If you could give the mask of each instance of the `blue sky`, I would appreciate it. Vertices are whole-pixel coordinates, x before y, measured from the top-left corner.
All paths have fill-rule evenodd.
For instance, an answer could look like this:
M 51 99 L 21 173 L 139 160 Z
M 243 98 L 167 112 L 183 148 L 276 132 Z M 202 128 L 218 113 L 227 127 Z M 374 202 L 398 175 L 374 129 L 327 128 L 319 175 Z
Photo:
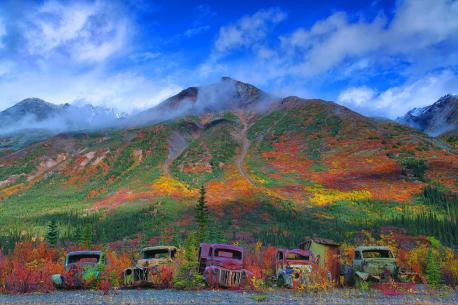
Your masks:
M 401 115 L 411 108 L 428 105 L 446 93 L 458 94 L 458 0 L 374 1 L 147 1 L 29 1 L 5 0 L 0 3 L 0 110 L 28 97 L 38 97 L 54 103 L 74 102 L 110 106 L 129 113 L 151 106 L 189 86 L 211 83 L 226 75 L 255 85 L 278 96 L 298 95 L 307 98 L 321 98 L 335 101 L 365 114 L 393 117 Z

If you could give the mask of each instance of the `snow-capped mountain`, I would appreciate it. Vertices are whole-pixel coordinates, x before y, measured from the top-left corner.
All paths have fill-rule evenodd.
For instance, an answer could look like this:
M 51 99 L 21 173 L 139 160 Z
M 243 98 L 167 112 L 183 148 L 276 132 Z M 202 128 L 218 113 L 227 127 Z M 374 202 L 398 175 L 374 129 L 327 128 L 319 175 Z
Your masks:
M 432 105 L 420 108 L 415 108 L 406 113 L 407 114 L 402 117 L 397 120 L 402 123 L 424 132 L 432 136 L 438 136 L 456 129 L 458 128 L 458 96 L 449 94 L 442 97 Z
M 56 105 L 37 98 L 28 98 L 1 112 L 0 113 L 0 134 L 5 134 L 17 132 L 25 130 L 40 130 L 47 131 L 51 133 L 109 127 L 115 125 L 122 115 L 116 113 L 113 109 L 87 104 L 76 105 L 70 104 Z

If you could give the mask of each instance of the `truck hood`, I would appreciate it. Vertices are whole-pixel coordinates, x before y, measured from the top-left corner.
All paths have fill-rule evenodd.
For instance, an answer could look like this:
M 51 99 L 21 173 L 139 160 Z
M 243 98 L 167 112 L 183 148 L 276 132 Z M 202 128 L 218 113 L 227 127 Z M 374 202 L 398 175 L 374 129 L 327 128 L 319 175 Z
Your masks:
M 213 260 L 215 265 L 225 268 L 230 270 L 243 269 L 243 262 L 239 260 L 235 259 L 223 258 L 214 258 Z
M 146 268 L 144 267 L 157 266 L 163 264 L 165 264 L 171 261 L 171 259 L 167 258 L 163 258 L 159 259 L 141 259 L 137 261 L 137 267 Z
M 397 267 L 395 258 L 370 258 L 368 259 L 364 259 L 364 262 L 363 267 L 361 271 L 366 273 L 373 274 L 380 274 L 384 272 L 385 270 L 389 270 L 391 273 L 395 272 Z
M 394 258 L 364 258 L 363 261 L 364 261 L 371 264 L 394 264 L 396 263 L 396 259 Z
M 291 269 L 297 269 L 301 271 L 302 272 L 311 272 L 312 270 L 312 266 L 311 264 L 307 264 L 303 263 L 305 264 L 292 264 L 288 265 L 288 268 Z
M 84 271 L 89 268 L 92 268 L 97 266 L 97 263 L 87 262 L 83 263 L 74 263 L 68 264 L 65 266 L 65 270 L 67 270 L 67 271 L 74 268 L 78 269 L 78 268 Z

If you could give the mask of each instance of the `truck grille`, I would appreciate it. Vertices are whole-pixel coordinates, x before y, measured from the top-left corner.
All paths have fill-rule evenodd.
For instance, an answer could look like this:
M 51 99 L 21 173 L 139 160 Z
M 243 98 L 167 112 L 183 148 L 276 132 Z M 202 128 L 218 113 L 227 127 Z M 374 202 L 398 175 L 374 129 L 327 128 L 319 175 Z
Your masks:
M 241 283 L 242 279 L 242 272 L 238 271 L 222 270 L 220 270 L 219 275 L 219 283 L 221 286 L 228 287 L 239 287 Z

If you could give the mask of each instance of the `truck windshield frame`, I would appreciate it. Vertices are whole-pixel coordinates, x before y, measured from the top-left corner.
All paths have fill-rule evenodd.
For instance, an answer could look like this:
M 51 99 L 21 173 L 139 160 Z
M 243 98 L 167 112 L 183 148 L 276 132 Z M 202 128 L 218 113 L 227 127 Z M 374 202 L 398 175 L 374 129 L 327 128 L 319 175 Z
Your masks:
M 154 250 L 149 250 L 143 251 L 143 259 L 161 259 L 168 258 L 170 257 L 169 250 L 167 249 L 156 249 Z
M 68 258 L 68 263 L 66 264 L 88 263 L 99 263 L 100 261 L 101 256 L 98 254 L 77 254 L 73 255 L 70 255 Z
M 215 250 L 214 248 L 214 257 L 225 258 L 229 259 L 242 260 L 242 252 L 241 252 L 237 250 L 220 248 L 216 248 Z
M 363 250 L 362 253 L 363 258 L 394 258 L 394 257 L 391 251 L 386 249 L 373 249 L 369 250 Z

